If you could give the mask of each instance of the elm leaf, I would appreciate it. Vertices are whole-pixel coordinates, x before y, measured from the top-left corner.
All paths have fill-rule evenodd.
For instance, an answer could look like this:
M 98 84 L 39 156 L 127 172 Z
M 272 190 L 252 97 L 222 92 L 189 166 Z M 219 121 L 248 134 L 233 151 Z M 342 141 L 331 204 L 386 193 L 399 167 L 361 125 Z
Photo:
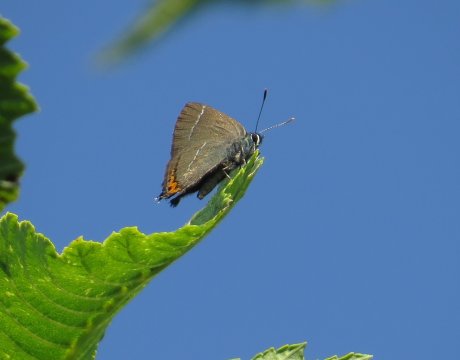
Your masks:
M 5 44 L 19 33 L 19 29 L 6 19 L 0 16 L 0 211 L 2 211 L 7 204 L 16 200 L 19 194 L 19 181 L 24 169 L 24 165 L 15 154 L 14 145 L 16 135 L 12 127 L 14 121 L 20 117 L 37 110 L 37 106 L 27 87 L 17 82 L 16 78 L 28 65 L 16 54 L 6 48 Z
M 98 344 L 114 316 L 160 272 L 195 246 L 223 219 L 241 198 L 263 162 L 256 152 L 245 166 L 232 173 L 232 180 L 226 179 L 204 209 L 195 214 L 188 223 L 176 231 L 144 234 L 135 227 L 127 227 L 113 233 L 103 242 L 88 241 L 81 238 L 75 240 L 59 254 L 51 241 L 36 231 L 29 221 L 19 221 L 16 215 L 8 213 L 0 219 L 0 358 L 47 360 L 62 359 L 94 359 Z

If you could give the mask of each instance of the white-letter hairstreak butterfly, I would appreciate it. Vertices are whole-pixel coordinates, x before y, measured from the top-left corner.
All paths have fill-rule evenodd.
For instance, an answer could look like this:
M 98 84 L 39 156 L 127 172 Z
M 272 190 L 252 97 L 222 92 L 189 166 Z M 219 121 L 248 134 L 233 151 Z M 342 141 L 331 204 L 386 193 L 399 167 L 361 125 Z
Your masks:
M 234 169 L 244 164 L 260 145 L 263 139 L 263 132 L 277 126 L 283 125 L 293 120 L 292 119 L 264 130 L 258 133 L 256 124 L 256 131 L 248 133 L 242 124 L 225 114 L 209 106 L 200 103 L 190 102 L 182 109 L 175 126 L 171 151 L 171 158 L 167 165 L 161 193 L 156 199 L 157 201 L 174 197 L 170 202 L 173 207 L 178 205 L 182 197 L 198 191 L 197 198 L 202 199 L 218 185 Z M 259 114 L 258 123 L 267 92 L 265 91 L 262 106 Z

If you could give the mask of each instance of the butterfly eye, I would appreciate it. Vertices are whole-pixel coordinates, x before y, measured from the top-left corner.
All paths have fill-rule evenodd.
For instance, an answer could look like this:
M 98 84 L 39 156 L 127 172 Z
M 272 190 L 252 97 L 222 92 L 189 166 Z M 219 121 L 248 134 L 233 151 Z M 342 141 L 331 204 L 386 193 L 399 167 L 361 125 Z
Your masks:
M 262 141 L 263 137 L 260 135 L 256 133 L 255 133 L 251 134 L 251 136 L 252 140 L 256 146 L 259 146 Z

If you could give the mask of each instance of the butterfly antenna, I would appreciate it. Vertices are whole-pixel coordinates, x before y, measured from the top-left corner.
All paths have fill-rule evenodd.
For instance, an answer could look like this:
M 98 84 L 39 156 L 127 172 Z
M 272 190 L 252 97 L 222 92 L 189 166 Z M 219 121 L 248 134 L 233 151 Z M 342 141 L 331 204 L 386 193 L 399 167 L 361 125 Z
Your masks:
M 260 119 L 261 115 L 268 92 L 268 89 L 265 89 L 264 91 L 262 103 L 260 109 L 257 120 L 255 130 L 256 134 L 257 132 L 258 126 Z
M 261 134 L 269 130 L 286 125 L 290 123 L 296 119 L 293 117 L 281 123 L 277 124 L 274 125 L 262 130 L 262 131 L 258 132 Z

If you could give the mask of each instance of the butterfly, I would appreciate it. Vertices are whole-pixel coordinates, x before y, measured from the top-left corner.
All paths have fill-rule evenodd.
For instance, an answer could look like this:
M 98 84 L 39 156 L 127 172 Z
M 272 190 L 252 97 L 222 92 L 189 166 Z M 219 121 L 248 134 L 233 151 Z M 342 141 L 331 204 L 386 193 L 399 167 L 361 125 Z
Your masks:
M 262 143 L 263 134 L 255 132 L 247 132 L 243 125 L 229 116 L 205 104 L 190 102 L 185 105 L 178 118 L 174 130 L 171 151 L 171 157 L 167 165 L 161 193 L 155 200 L 159 200 L 172 198 L 169 203 L 174 207 L 178 205 L 182 197 L 198 191 L 197 196 L 201 200 L 218 185 L 221 181 L 227 177 L 232 170 L 244 164 Z

